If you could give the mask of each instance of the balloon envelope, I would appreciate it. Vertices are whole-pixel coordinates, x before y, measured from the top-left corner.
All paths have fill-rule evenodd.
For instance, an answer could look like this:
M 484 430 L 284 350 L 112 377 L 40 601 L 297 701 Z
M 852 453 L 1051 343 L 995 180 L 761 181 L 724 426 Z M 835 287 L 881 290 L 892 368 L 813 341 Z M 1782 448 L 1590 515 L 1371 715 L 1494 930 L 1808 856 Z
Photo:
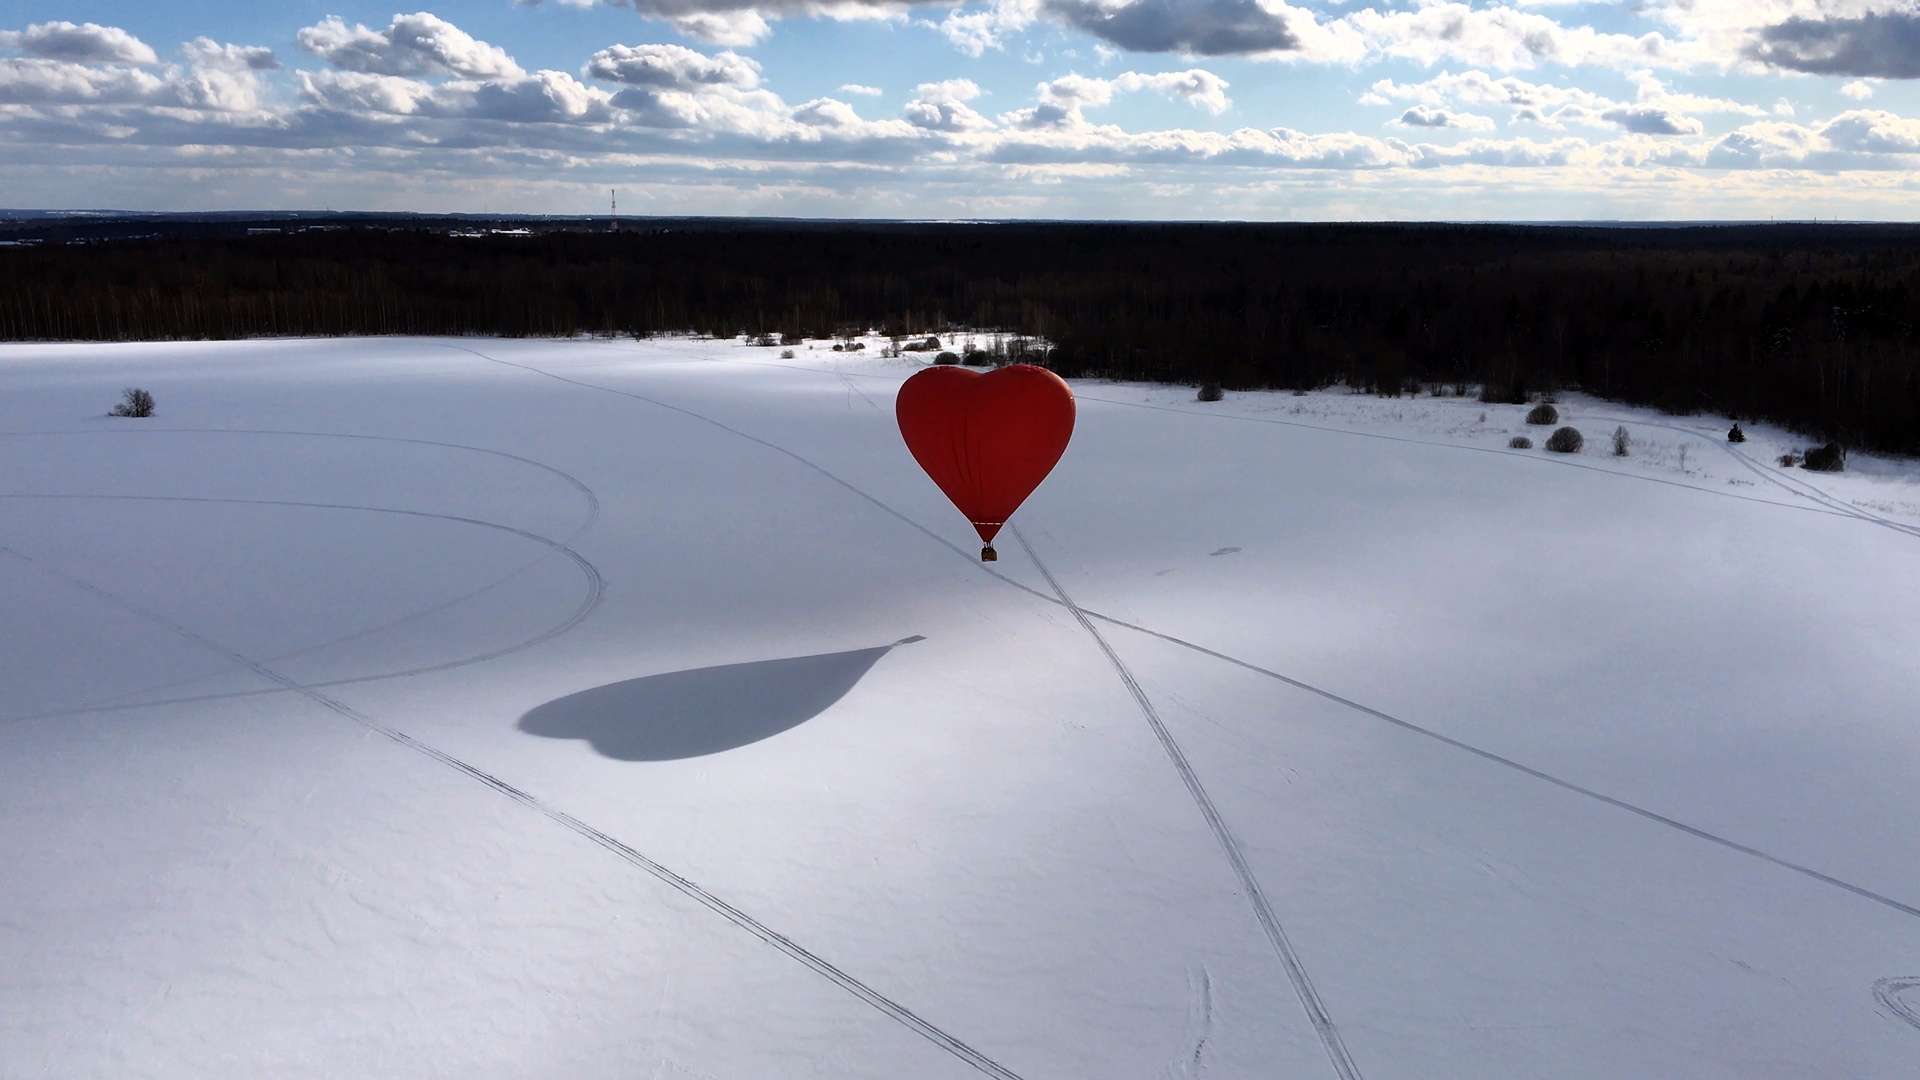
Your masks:
M 990 542 L 1011 515 L 1049 473 L 1069 444 L 1077 410 L 1070 387 L 1054 373 L 1032 365 L 1014 365 L 984 373 L 956 366 L 935 366 L 918 372 L 903 384 L 896 400 L 896 416 L 903 438 L 917 462 L 975 527 L 983 542 Z

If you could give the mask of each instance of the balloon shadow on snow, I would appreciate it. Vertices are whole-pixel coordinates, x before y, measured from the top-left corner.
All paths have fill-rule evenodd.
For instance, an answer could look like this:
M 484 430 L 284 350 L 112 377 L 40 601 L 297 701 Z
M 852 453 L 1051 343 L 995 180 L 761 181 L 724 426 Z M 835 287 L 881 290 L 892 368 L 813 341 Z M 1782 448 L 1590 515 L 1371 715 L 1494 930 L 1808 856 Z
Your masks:
M 658 674 L 600 686 L 565 696 L 534 708 L 519 719 L 518 730 L 545 737 L 586 740 L 602 755 L 624 761 L 666 761 L 710 755 L 752 744 L 797 726 L 817 716 L 842 698 L 894 645 L 875 648 L 710 667 Z

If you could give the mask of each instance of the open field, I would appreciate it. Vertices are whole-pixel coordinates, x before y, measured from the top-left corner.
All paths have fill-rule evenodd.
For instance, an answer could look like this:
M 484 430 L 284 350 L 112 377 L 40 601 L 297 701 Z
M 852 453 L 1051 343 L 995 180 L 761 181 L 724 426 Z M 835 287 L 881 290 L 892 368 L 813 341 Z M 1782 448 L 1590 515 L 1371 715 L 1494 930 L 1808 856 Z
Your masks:
M 1715 417 L 1676 418 L 1571 396 L 1558 407 L 1588 438 L 1580 456 L 1506 449 L 1526 409 L 1457 399 L 1246 393 L 1201 405 L 1190 388 L 1080 381 L 1076 441 L 982 565 L 972 531 L 900 446 L 891 398 L 919 362 L 803 349 L 791 360 L 732 341 L 373 339 L 0 347 L 0 1075 L 31 1077 L 1138 1077 L 1597 1078 L 1920 1077 L 1920 465 L 1858 456 L 1837 476 L 1773 466 L 1807 441 L 1759 426 L 1733 448 Z M 100 416 L 125 386 L 151 389 L 159 412 L 145 421 Z

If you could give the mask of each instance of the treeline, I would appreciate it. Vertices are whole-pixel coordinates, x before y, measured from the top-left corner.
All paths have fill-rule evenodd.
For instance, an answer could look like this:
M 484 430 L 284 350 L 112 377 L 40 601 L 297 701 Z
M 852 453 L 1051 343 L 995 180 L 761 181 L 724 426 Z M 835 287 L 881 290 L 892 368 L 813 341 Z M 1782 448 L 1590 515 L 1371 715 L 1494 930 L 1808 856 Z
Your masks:
M 1638 229 L 1477 226 L 1045 224 L 992 225 L 709 222 L 632 225 L 618 233 L 559 227 L 518 237 L 387 226 L 225 236 L 184 235 L 0 248 L 0 338 L 106 340 L 357 334 L 526 335 L 701 333 L 827 337 L 861 327 L 914 336 L 960 328 L 1005 330 L 1052 341 L 1048 363 L 1064 374 L 1252 387 L 1307 388 L 1340 381 L 1387 394 L 1430 382 L 1482 384 L 1502 398 L 1570 387 L 1677 412 L 1707 411 L 1783 422 L 1812 436 L 1866 448 L 1920 453 L 1920 229 L 1895 226 L 1762 226 Z

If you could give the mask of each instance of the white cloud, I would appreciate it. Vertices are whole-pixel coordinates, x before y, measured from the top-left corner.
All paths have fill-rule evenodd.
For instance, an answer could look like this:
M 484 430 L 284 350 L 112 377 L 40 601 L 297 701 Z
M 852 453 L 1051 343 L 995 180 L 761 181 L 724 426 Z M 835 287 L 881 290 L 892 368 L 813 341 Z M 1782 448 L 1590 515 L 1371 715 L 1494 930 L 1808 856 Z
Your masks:
M 1658 105 L 1635 104 L 1615 106 L 1600 113 L 1601 119 L 1617 125 L 1627 132 L 1650 135 L 1699 135 L 1705 129 L 1700 121 L 1670 108 Z
M 1843 85 L 1839 90 L 1843 95 L 1856 100 L 1865 100 L 1871 98 L 1875 92 L 1872 84 L 1863 80 L 1854 80 Z
M 909 124 L 931 131 L 961 132 L 991 129 L 995 124 L 964 103 L 982 94 L 981 89 L 970 80 L 962 78 L 922 84 L 916 88 L 915 98 L 903 112 Z
M 450 23 L 430 13 L 422 12 L 397 16 L 386 30 L 376 31 L 358 23 L 350 28 L 335 15 L 297 32 L 296 41 L 304 49 L 345 71 L 388 76 L 448 75 L 476 79 L 518 79 L 526 74 L 503 49 L 477 40 Z
M 1570 123 L 1617 127 L 1634 134 L 1669 136 L 1701 134 L 1705 126 L 1688 112 L 1733 113 L 1757 117 L 1765 115 L 1765 110 L 1727 99 L 1672 92 L 1667 85 L 1645 70 L 1631 74 L 1637 90 L 1635 102 L 1618 102 L 1583 89 L 1531 83 L 1513 76 L 1496 79 L 1481 70 L 1457 74 L 1444 73 L 1423 83 L 1401 84 L 1381 79 L 1359 101 L 1363 104 L 1388 104 L 1396 100 L 1417 102 L 1429 107 L 1451 102 L 1512 108 L 1511 121 L 1536 123 L 1556 130 Z M 1422 123 L 1420 118 L 1428 115 L 1409 110 L 1398 122 L 1421 126 L 1454 126 Z
M 1229 83 L 1202 68 L 1181 72 L 1148 74 L 1126 72 L 1110 80 L 1071 74 L 1038 85 L 1039 105 L 1003 115 L 1002 122 L 1025 129 L 1075 128 L 1087 125 L 1081 110 L 1108 104 L 1116 93 L 1148 89 L 1185 101 L 1217 114 L 1226 110 L 1231 104 L 1225 93 Z
M 672 44 L 651 44 L 638 46 L 615 45 L 594 54 L 585 67 L 586 74 L 602 80 L 663 89 L 687 90 L 709 86 L 756 87 L 761 66 L 755 61 L 726 50 L 710 58 L 694 50 Z
M 119 63 L 152 65 L 159 62 L 153 49 L 125 30 L 91 23 L 75 24 L 65 20 L 31 25 L 24 31 L 0 33 L 0 46 L 15 49 L 31 57 L 78 62 Z
M 901 0 L 557 0 L 565 6 L 589 7 L 598 2 L 631 9 L 644 17 L 665 22 L 679 32 L 712 44 L 731 46 L 752 45 L 766 38 L 772 31 L 771 21 L 789 17 L 819 17 L 843 21 L 873 19 L 903 21 L 909 5 Z M 516 0 L 523 5 L 537 5 L 542 0 Z
M 884 92 L 881 88 L 850 83 L 841 85 L 838 89 L 842 92 L 863 96 L 881 96 Z
M 1114 89 L 1124 91 L 1148 89 L 1182 100 L 1217 115 L 1227 110 L 1232 104 L 1226 93 L 1229 85 L 1225 80 L 1210 72 L 1198 68 L 1180 72 L 1170 72 L 1145 75 L 1133 72 L 1124 73 L 1112 80 Z
M 1920 154 L 1920 121 L 1900 117 L 1888 112 L 1876 110 L 1858 110 L 1844 113 L 1832 119 L 1821 129 L 1821 133 L 1830 144 L 1838 149 L 1869 154 Z
M 260 46 L 244 46 L 217 43 L 209 38 L 203 36 L 182 45 L 182 50 L 191 64 L 197 67 L 230 71 L 259 71 L 280 69 L 281 65 L 271 48 Z
M 167 80 L 138 68 L 94 66 L 64 61 L 34 59 L 0 59 L 0 103 L 11 104 L 129 104 L 169 101 Z
M 1408 109 L 1393 122 L 1401 126 L 1435 129 L 1491 130 L 1496 126 L 1491 118 L 1471 113 L 1456 113 L 1421 103 Z

